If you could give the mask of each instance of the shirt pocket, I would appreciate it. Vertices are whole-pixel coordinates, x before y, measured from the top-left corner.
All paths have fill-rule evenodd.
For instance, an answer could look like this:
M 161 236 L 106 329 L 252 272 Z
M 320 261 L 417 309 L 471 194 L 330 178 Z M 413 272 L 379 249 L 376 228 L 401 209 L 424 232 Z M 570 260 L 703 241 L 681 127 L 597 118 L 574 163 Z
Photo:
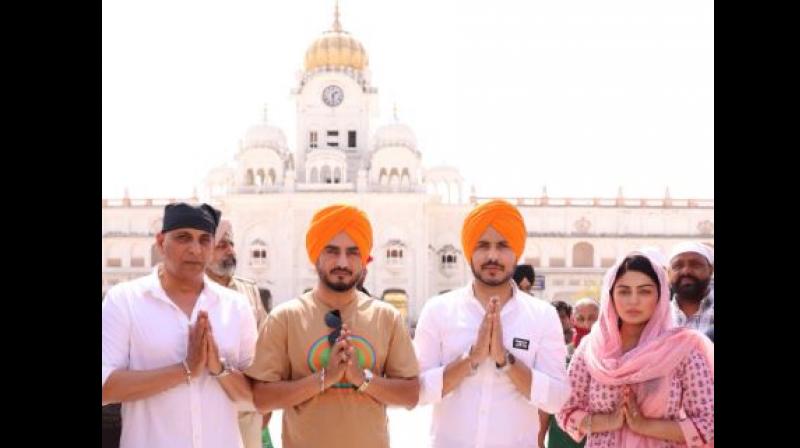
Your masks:
M 468 351 L 471 345 L 475 343 L 477 336 L 478 328 L 472 326 L 465 322 L 459 322 L 457 321 L 445 328 L 442 340 L 442 351 L 443 365 L 446 365 Z

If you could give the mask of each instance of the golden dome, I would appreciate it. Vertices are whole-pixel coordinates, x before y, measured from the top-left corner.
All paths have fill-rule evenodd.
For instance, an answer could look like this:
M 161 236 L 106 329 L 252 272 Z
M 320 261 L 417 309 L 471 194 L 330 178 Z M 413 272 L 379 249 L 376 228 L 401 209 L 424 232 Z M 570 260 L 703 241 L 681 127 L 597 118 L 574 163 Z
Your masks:
M 348 67 L 357 70 L 362 70 L 368 66 L 368 56 L 362 44 L 347 32 L 342 30 L 339 20 L 338 3 L 337 4 L 332 30 L 327 31 L 310 45 L 305 55 L 305 71 L 327 66 L 336 67 Z

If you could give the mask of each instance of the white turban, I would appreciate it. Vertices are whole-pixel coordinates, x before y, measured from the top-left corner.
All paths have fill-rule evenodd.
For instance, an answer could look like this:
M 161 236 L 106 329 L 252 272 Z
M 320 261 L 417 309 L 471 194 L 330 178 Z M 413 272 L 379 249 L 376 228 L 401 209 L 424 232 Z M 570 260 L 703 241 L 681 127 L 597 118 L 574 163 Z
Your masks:
M 714 253 L 712 248 L 704 244 L 693 242 L 682 242 L 673 247 L 670 256 L 670 261 L 680 254 L 690 252 L 700 254 L 708 260 L 709 264 L 714 265 Z
M 216 230 L 215 237 L 215 244 L 219 244 L 221 240 L 226 239 L 233 240 L 232 226 L 230 221 L 226 219 L 222 219 L 219 224 Z

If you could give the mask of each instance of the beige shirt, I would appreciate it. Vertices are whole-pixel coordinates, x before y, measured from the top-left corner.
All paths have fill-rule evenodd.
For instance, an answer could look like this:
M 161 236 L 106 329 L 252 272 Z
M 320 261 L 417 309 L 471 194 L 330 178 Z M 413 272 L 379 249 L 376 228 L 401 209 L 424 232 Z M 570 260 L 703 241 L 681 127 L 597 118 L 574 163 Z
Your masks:
M 243 294 L 247 299 L 256 321 L 256 328 L 260 329 L 262 324 L 266 321 L 267 312 L 263 305 L 257 285 L 254 281 L 235 276 L 233 276 L 227 285 L 227 287 Z M 244 444 L 244 448 L 261 448 L 262 444 L 262 415 L 257 412 L 239 412 L 239 426 Z
M 245 295 L 249 302 L 256 318 L 257 328 L 261 328 L 262 323 L 266 320 L 267 312 L 262 303 L 259 290 L 256 283 L 250 280 L 235 276 L 233 276 L 227 286 Z
M 386 406 L 367 394 L 357 392 L 351 384 L 337 384 L 307 401 L 284 410 L 282 436 L 284 448 L 327 447 L 389 447 Z M 269 314 L 259 334 L 254 361 L 246 373 L 250 377 L 267 382 L 299 380 L 320 370 L 327 362 L 330 350 L 327 338 L 332 329 L 326 326 L 323 316 L 332 309 L 308 293 L 280 305 Z M 389 378 L 412 378 L 418 376 L 419 368 L 409 334 L 400 314 L 393 306 L 358 292 L 357 299 L 340 309 L 342 320 L 352 330 L 351 342 L 356 348 L 359 365 Z

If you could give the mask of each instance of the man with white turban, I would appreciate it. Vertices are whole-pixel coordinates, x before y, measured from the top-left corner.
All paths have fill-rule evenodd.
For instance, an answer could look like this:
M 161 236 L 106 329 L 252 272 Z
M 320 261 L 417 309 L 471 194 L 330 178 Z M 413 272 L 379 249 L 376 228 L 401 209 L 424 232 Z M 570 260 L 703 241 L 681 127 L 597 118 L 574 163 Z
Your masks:
M 673 316 L 677 325 L 692 328 L 705 333 L 714 326 L 714 299 L 712 283 L 714 268 L 714 256 L 713 249 L 704 244 L 693 242 L 684 242 L 677 245 L 672 249 L 668 267 L 670 285 L 673 292 L 672 310 Z

